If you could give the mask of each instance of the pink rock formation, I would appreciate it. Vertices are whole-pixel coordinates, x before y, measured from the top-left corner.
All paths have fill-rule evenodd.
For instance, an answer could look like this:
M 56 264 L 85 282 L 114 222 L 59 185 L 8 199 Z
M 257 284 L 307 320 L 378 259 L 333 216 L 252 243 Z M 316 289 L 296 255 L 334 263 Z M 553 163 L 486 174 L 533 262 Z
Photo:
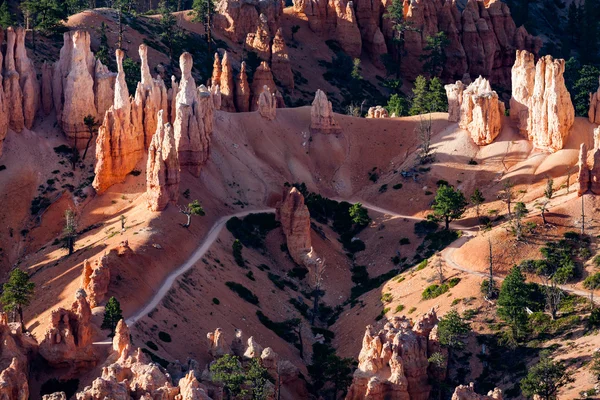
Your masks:
M 97 307 L 104 299 L 109 287 L 110 279 L 110 269 L 108 265 L 105 265 L 104 261 L 105 257 L 98 258 L 93 263 L 88 260 L 84 260 L 81 287 L 86 293 L 91 308 Z
M 221 74 L 222 72 L 220 59 L 218 53 L 215 53 L 214 58 L 212 74 L 211 81 L 211 87 L 215 87 L 219 85 L 220 85 Z
M 588 116 L 590 123 L 600 124 L 600 85 L 597 91 L 589 94 L 589 107 Z
M 286 238 L 288 250 L 292 258 L 297 264 L 304 265 L 304 261 L 306 256 L 312 249 L 310 233 L 310 215 L 307 207 L 304 203 L 304 198 L 300 192 L 294 187 L 292 189 L 284 188 L 283 198 L 276 208 L 276 219 L 281 222 L 283 231 Z
M 161 211 L 165 209 L 169 203 L 176 203 L 179 195 L 180 169 L 179 162 L 173 129 L 170 123 L 159 125 L 154 135 L 149 149 L 146 173 L 146 182 L 147 188 L 146 193 L 148 201 L 148 208 L 153 211 Z M 158 111 L 158 120 L 163 120 L 163 110 Z
M 226 37 L 237 43 L 243 43 L 246 39 L 248 35 L 256 32 L 258 27 L 260 14 L 264 14 L 269 32 L 275 32 L 281 25 L 280 21 L 283 14 L 283 4 L 278 1 L 244 2 L 237 0 L 225 0 L 218 3 L 216 12 L 214 18 L 214 25 L 216 29 L 224 33 Z
M 333 133 L 339 133 L 341 129 L 334 117 L 332 109 L 332 104 L 327 99 L 327 97 L 324 92 L 318 89 L 315 95 L 315 98 L 312 103 L 311 112 L 311 123 L 310 128 L 312 132 L 318 132 L 326 134 Z
M 51 63 L 44 62 L 42 65 L 42 71 L 41 94 L 41 98 L 42 108 L 45 115 L 49 115 L 52 110 L 53 106 L 52 91 L 52 83 L 53 67 Z
M 362 47 L 362 42 L 361 33 L 358 27 L 352 1 L 346 3 L 342 0 L 335 0 L 334 4 L 336 19 L 335 37 L 343 50 L 352 58 L 360 58 Z
M 235 98 L 235 102 L 236 108 L 238 112 L 248 112 L 250 109 L 250 87 L 247 78 L 246 63 L 242 61 L 239 75 L 236 83 Z
M 388 112 L 387 111 L 384 107 L 380 106 L 375 106 L 377 107 L 370 107 L 368 110 L 367 117 L 365 118 L 388 118 L 389 116 Z
M 207 332 L 208 352 L 212 357 L 217 358 L 227 354 L 231 354 L 231 349 L 230 345 L 226 342 L 225 338 L 225 334 L 221 328 L 217 328 L 214 332 Z
M 23 93 L 20 84 L 20 76 L 16 69 L 15 56 L 15 52 L 16 34 L 13 28 L 9 27 L 7 30 L 7 46 L 6 55 L 4 59 L 4 95 L 6 100 L 8 117 L 8 122 L 11 129 L 17 132 L 21 132 L 25 126 L 25 122 L 23 106 Z
M 104 120 L 99 129 L 96 144 L 96 156 L 95 177 L 92 185 L 98 193 L 102 193 L 114 184 L 124 181 L 126 177 L 135 167 L 138 162 L 142 159 L 144 151 L 143 116 L 142 87 L 138 84 L 138 93 L 131 104 L 127 87 L 122 63 L 124 55 L 123 50 L 117 50 L 116 54 L 118 70 L 115 86 L 114 105 L 106 112 Z
M 139 48 L 139 52 L 141 63 L 141 80 L 138 84 L 135 101 L 136 104 L 143 104 L 143 119 L 144 141 L 144 148 L 148 150 L 154 134 L 159 126 L 169 121 L 168 112 L 168 96 L 166 87 L 162 78 L 152 79 L 148 65 L 147 48 L 146 44 L 141 44 Z M 158 118 L 158 111 L 164 110 L 161 118 Z
M 101 61 L 98 58 L 95 63 L 94 74 L 94 84 L 95 102 L 97 113 L 99 118 L 102 119 L 113 104 L 114 96 L 114 90 L 116 77 L 116 73 L 111 72 L 108 67 L 103 65 Z
M 493 142 L 502 130 L 502 120 L 505 112 L 504 103 L 500 101 L 496 92 L 492 90 L 490 84 L 486 79 L 479 77 L 463 91 L 463 98 L 460 109 L 460 117 L 459 126 L 468 132 L 476 145 L 487 145 Z
M 13 358 L 11 364 L 5 369 L 0 372 L 0 398 L 10 400 L 29 400 L 29 392 L 28 381 L 26 373 L 26 367 L 19 362 L 17 358 Z
M 587 159 L 588 155 L 587 148 L 585 143 L 581 143 L 580 148 L 578 166 L 578 174 L 577 178 L 578 186 L 578 196 L 582 196 L 584 194 L 589 190 L 591 185 L 591 181 L 590 170 L 587 164 Z
M 274 77 L 280 85 L 288 89 L 293 90 L 294 88 L 294 80 L 288 53 L 284 38 L 280 27 L 276 33 L 273 39 L 271 55 L 271 69 Z
M 465 86 L 462 81 L 458 81 L 454 84 L 445 85 L 445 88 L 448 100 L 448 122 L 456 122 L 460 121 L 461 117 L 461 109 L 463 98 L 463 93 L 465 89 Z
M 236 111 L 234 103 L 234 85 L 233 72 L 231 62 L 229 56 L 227 52 L 225 52 L 222 59 L 221 68 L 220 81 L 219 86 L 221 94 L 221 105 L 220 109 L 224 111 L 232 112 Z
M 368 326 L 363 340 L 363 344 L 359 357 L 359 364 L 354 376 L 346 398 L 348 400 L 391 398 L 417 400 L 427 400 L 431 389 L 428 380 L 429 337 L 437 322 L 436 311 L 432 310 L 413 325 L 406 317 L 392 317 L 379 332 Z
M 252 95 L 250 103 L 250 111 L 256 111 L 258 108 L 258 102 L 259 98 L 265 84 L 269 89 L 271 93 L 275 93 L 278 90 L 274 81 L 272 72 L 270 68 L 264 60 L 259 66 L 254 73 L 252 84 Z
M 256 53 L 261 60 L 268 61 L 271 56 L 271 48 L 270 44 L 271 40 L 271 35 L 269 28 L 267 17 L 265 14 L 259 14 L 258 23 L 256 27 L 256 32 L 248 33 L 246 37 L 245 46 L 248 50 Z
M 258 104 L 258 111 L 260 115 L 268 120 L 274 120 L 276 116 L 277 100 L 276 102 L 275 94 L 271 94 L 268 87 L 265 85 L 259 97 Z
M 455 391 L 452 397 L 452 400 L 502 400 L 503 398 L 502 391 L 496 387 L 493 391 L 491 391 L 486 395 L 480 395 L 475 392 L 473 383 L 470 383 L 469 386 L 463 385 L 456 387 Z
M 208 396 L 206 388 L 199 383 L 194 374 L 194 371 L 189 371 L 183 378 L 179 380 L 178 386 L 179 388 L 179 394 L 175 396 L 175 400 L 210 400 L 212 399 Z
M 77 368 L 90 366 L 95 364 L 97 360 L 92 344 L 91 308 L 86 297 L 85 291 L 78 289 L 75 300 L 70 309 L 60 308 L 52 311 L 50 318 L 50 326 L 46 331 L 39 348 L 39 353 L 52 367 L 72 367 Z
M 28 58 L 25 43 L 26 32 L 24 27 L 16 28 L 15 61 L 16 70 L 19 75 L 19 82 L 23 95 L 23 105 L 22 103 L 24 124 L 27 129 L 31 129 L 35 118 L 40 100 L 40 86 L 37 77 L 36 71 L 32 61 Z
M 56 393 L 45 395 L 42 398 L 42 400 L 68 400 L 66 396 L 65 392 L 56 392 Z
M 182 72 L 182 77 L 176 99 L 176 115 L 174 125 L 175 140 L 181 168 L 189 170 L 194 176 L 199 176 L 201 167 L 208 161 L 214 116 L 214 104 L 209 91 L 203 86 L 197 89 L 191 73 L 193 62 L 190 53 L 183 53 L 180 58 L 180 68 Z
M 537 62 L 533 79 L 531 66 L 533 62 L 533 55 L 523 52 L 518 52 L 516 62 L 512 72 L 513 80 L 513 97 L 511 101 L 511 117 L 517 121 L 521 132 L 526 134 L 536 148 L 551 152 L 557 151 L 563 148 L 568 138 L 569 133 L 574 121 L 574 109 L 569 93 L 566 88 L 563 75 L 566 61 L 559 59 L 555 60 L 550 56 L 543 57 Z
M 119 357 L 126 356 L 126 352 L 129 348 L 131 344 L 130 337 L 131 333 L 128 327 L 122 318 L 117 324 L 115 329 L 115 333 L 112 344 L 113 350 Z

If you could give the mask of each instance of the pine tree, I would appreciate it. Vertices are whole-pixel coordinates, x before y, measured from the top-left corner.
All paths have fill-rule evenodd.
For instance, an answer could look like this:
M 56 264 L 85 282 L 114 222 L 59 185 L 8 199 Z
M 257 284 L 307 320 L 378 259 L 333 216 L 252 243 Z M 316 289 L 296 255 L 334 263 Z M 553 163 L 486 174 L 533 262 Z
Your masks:
M 391 117 L 394 113 L 398 117 L 403 116 L 408 114 L 408 103 L 406 99 L 395 93 L 391 95 L 385 108 L 388 112 Z
M 447 112 L 448 108 L 448 102 L 446 93 L 442 81 L 437 77 L 433 77 L 429 82 L 429 92 L 427 98 L 428 108 L 429 112 Z
M 409 112 L 410 115 L 415 115 L 424 114 L 429 112 L 428 101 L 429 101 L 428 88 L 428 83 L 425 77 L 419 75 L 414 82 L 413 95 L 412 103 Z
M 471 331 L 471 327 L 469 323 L 464 321 L 463 319 L 455 309 L 451 309 L 448 313 L 441 318 L 438 324 L 438 335 L 440 344 L 445 347 L 452 349 L 462 349 L 465 345 L 464 337 Z
M 216 8 L 215 0 L 194 0 L 193 2 L 192 9 L 194 13 L 194 21 L 203 23 L 204 27 L 205 35 L 207 41 L 208 47 L 208 54 L 211 54 L 212 29 L 213 21 L 213 16 L 215 12 Z M 300 26 L 296 26 L 292 27 L 292 39 L 293 41 L 294 31 L 295 29 L 296 33 Z
M 181 207 L 180 205 L 180 212 L 187 216 L 187 220 L 186 224 L 183 224 L 183 227 L 187 228 L 190 226 L 191 222 L 191 216 L 194 215 L 204 216 L 205 214 L 203 208 L 198 201 L 199 200 L 194 200 L 194 201 L 190 203 L 185 207 Z
M 3 305 L 6 312 L 15 312 L 18 314 L 22 329 L 25 330 L 23 314 L 23 308 L 29 305 L 34 293 L 35 287 L 35 283 L 29 281 L 29 276 L 30 275 L 16 267 L 10 274 L 8 281 L 3 285 L 3 289 L 0 301 Z
M 460 218 L 464 213 L 467 203 L 462 192 L 447 185 L 443 185 L 438 188 L 432 207 L 435 215 L 442 218 L 445 223 L 445 229 L 449 230 L 449 223 L 453 220 Z
M 119 321 L 123 318 L 121 309 L 120 304 L 117 299 L 113 295 L 108 301 L 105 307 L 105 311 L 101 329 L 110 330 L 110 336 L 113 336 L 117 325 Z
M 535 365 L 529 369 L 527 376 L 521 380 L 520 385 L 522 392 L 528 397 L 535 397 L 536 395 L 543 400 L 552 400 L 557 399 L 557 393 L 560 388 L 575 381 L 572 377 L 572 372 L 568 371 L 566 365 L 560 361 L 556 362 L 551 359 L 548 352 L 544 351 L 541 355 L 540 361 Z
M 68 251 L 69 255 L 73 254 L 74 250 L 75 241 L 77 236 L 77 223 L 74 211 L 70 210 L 65 210 L 65 225 L 63 231 L 64 239 L 64 246 Z
M 14 26 L 16 21 L 15 17 L 10 11 L 8 5 L 8 0 L 4 0 L 4 1 L 0 7 L 0 26 L 4 28 L 6 28 L 10 26 Z
M 517 340 L 523 336 L 527 326 L 527 318 L 526 307 L 529 301 L 529 291 L 525 282 L 525 278 L 518 266 L 514 266 L 506 277 L 502 284 L 498 298 L 497 305 L 497 312 L 500 318 L 504 320 L 510 326 L 513 340 Z
M 423 69 L 433 77 L 438 77 L 441 75 L 446 60 L 445 49 L 448 45 L 449 41 L 444 31 L 440 31 L 434 35 L 426 37 L 426 45 L 423 49 L 426 54 L 423 54 L 419 57 L 420 61 L 424 61 Z
M 478 219 L 480 216 L 480 205 L 484 203 L 485 199 L 479 188 L 476 188 L 470 198 L 471 204 L 476 207 L 476 213 Z

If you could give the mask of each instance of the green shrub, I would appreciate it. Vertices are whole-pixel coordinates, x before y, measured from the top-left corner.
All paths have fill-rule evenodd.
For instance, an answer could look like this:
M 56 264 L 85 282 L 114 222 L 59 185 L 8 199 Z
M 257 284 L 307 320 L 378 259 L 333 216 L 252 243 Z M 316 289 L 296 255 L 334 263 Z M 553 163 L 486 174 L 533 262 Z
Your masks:
M 281 290 L 284 290 L 285 286 L 287 286 L 291 289 L 295 291 L 299 290 L 298 289 L 297 285 L 295 284 L 291 281 L 281 277 L 280 276 L 273 273 L 269 272 L 268 277 L 273 283 L 277 287 Z
M 388 187 L 388 185 L 387 184 L 383 184 L 379 189 L 379 193 L 383 193 L 387 191 Z
M 290 270 L 287 274 L 288 277 L 292 278 L 296 278 L 301 280 L 305 278 L 309 271 L 306 267 L 302 266 L 296 266 Z
M 456 286 L 461 280 L 461 278 L 455 277 L 456 278 L 451 278 L 448 282 L 448 284 L 449 288 L 452 288 Z
M 386 313 L 389 312 L 390 308 L 384 308 L 381 312 L 375 319 L 377 321 L 382 320 L 380 319 L 384 318 Z
M 399 313 L 403 311 L 405 307 L 404 305 L 400 304 L 398 305 L 397 305 L 395 309 L 395 313 Z
M 40 211 L 44 210 L 51 205 L 51 203 L 49 199 L 43 196 L 36 196 L 32 201 L 30 209 L 31 215 L 37 215 Z
M 600 326 L 600 308 L 594 308 L 591 312 L 591 313 L 588 320 L 590 326 L 591 326 L 596 328 Z
M 428 263 L 428 261 L 429 260 L 425 259 L 416 266 L 415 271 L 420 271 L 427 267 Z
M 410 242 L 409 238 L 402 238 L 401 240 L 400 238 L 399 244 L 402 245 L 406 245 L 410 244 Z
M 359 284 L 368 280 L 369 279 L 369 275 L 367 271 L 366 266 L 360 265 L 356 265 L 351 268 L 351 272 L 352 274 L 351 278 L 352 282 L 358 285 Z
M 298 344 L 298 338 L 295 332 L 294 333 L 294 328 L 300 324 L 300 320 L 296 318 L 286 320 L 282 322 L 277 322 L 273 321 L 264 314 L 259 310 L 256 310 L 256 314 L 260 322 L 266 327 L 288 342 L 294 344 Z
M 408 314 L 411 314 L 415 312 L 416 311 L 416 307 L 412 307 L 412 308 L 408 310 Z
M 232 245 L 232 249 L 233 255 L 237 265 L 243 268 L 247 268 L 246 267 L 245 261 L 242 255 L 242 250 L 243 246 L 240 240 L 236 239 L 235 238 Z
M 280 226 L 279 222 L 275 220 L 275 215 L 271 213 L 256 213 L 254 214 L 250 214 L 242 219 L 233 216 L 226 224 L 227 229 L 231 232 L 233 236 L 241 242 L 245 247 L 260 248 L 264 248 L 264 240 L 268 232 Z
M 425 220 L 423 220 L 416 223 L 415 222 L 414 228 L 414 232 L 417 236 L 422 237 L 434 232 L 438 230 L 438 226 L 437 222 L 433 221 Z
M 600 267 L 600 255 L 596 255 L 593 260 L 593 263 L 595 267 Z
M 249 271 L 246 273 L 246 277 L 252 281 L 255 281 L 256 280 L 253 274 L 253 271 Z
M 384 303 L 388 303 L 392 301 L 393 301 L 393 296 L 392 294 L 388 292 L 389 293 L 384 293 L 381 297 L 381 301 Z
M 217 305 L 221 304 L 220 303 L 219 299 L 215 297 L 215 298 L 212 299 L 213 304 Z
M 146 344 L 146 346 L 155 351 L 157 351 L 158 350 L 158 346 L 153 342 L 151 341 L 147 341 Z
M 259 300 L 256 295 L 255 295 L 248 289 L 241 284 L 231 281 L 226 282 L 226 286 L 238 295 L 238 296 L 252 304 L 257 305 L 259 304 Z
M 310 307 L 307 304 L 300 300 L 295 298 L 289 298 L 289 303 L 293 305 L 300 313 L 302 316 L 308 319 L 309 317 L 309 311 Z
M 402 188 L 403 186 L 403 184 L 401 183 L 397 183 L 399 184 L 395 184 L 393 187 L 394 190 L 398 190 Z
M 168 333 L 161 331 L 158 334 L 159 339 L 163 341 L 164 342 L 169 343 L 172 341 L 171 337 Z
M 448 284 L 445 283 L 441 285 L 435 284 L 433 284 L 427 287 L 422 293 L 422 299 L 425 300 L 433 299 L 447 292 L 448 292 L 449 288 Z

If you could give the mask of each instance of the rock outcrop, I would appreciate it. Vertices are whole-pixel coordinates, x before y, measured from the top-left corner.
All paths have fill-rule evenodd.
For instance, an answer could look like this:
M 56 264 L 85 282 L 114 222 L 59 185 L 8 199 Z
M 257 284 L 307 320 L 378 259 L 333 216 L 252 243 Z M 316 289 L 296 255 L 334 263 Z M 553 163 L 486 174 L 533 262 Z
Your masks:
M 103 122 L 98 131 L 98 136 L 96 142 L 96 156 L 95 177 L 93 183 L 94 188 L 99 194 L 105 191 L 112 185 L 124 181 L 126 177 L 135 167 L 138 162 L 142 159 L 144 151 L 143 104 L 141 98 L 141 88 L 139 84 L 135 99 L 131 101 L 129 95 L 122 63 L 124 55 L 123 50 L 117 50 L 116 54 L 118 70 L 115 86 L 113 106 L 106 113 Z
M 461 109 L 463 98 L 463 93 L 466 88 L 462 81 L 458 81 L 454 84 L 445 85 L 445 89 L 448 101 L 448 122 L 459 122 L 461 118 Z
M 168 95 L 166 87 L 163 80 L 159 76 L 155 79 L 151 78 L 150 70 L 148 65 L 147 48 L 146 44 L 140 44 L 139 51 L 141 70 L 141 79 L 136 90 L 134 102 L 143 113 L 144 148 L 149 149 L 152 138 L 159 125 L 162 125 L 169 121 L 168 112 Z M 136 128 L 140 125 L 140 121 L 133 121 Z M 159 110 L 163 110 L 163 113 L 159 115 Z M 140 112 L 138 110 L 138 119 Z
M 193 63 L 192 56 L 188 53 L 183 53 L 180 58 L 180 68 L 183 73 L 176 98 L 174 132 L 176 145 L 181 169 L 187 169 L 195 176 L 199 176 L 201 168 L 208 160 L 214 117 L 214 103 L 210 92 L 202 85 L 197 89 L 191 73 Z
M 311 108 L 311 123 L 310 128 L 311 132 L 318 132 L 326 134 L 333 133 L 338 133 L 342 130 L 334 117 L 332 109 L 332 104 L 328 100 L 324 92 L 318 89 L 313 100 Z
M 368 326 L 364 337 L 361 351 L 358 358 L 359 364 L 357 369 L 354 373 L 352 384 L 346 397 L 347 400 L 390 398 L 418 400 L 428 400 L 431 388 L 428 382 L 429 349 L 435 349 L 435 345 L 430 343 L 430 335 L 438 321 L 435 311 L 431 310 L 413 325 L 410 320 L 404 317 L 394 317 L 388 320 L 383 329 L 376 331 L 373 327 Z
M 52 97 L 58 123 L 70 141 L 79 148 L 84 148 L 90 133 L 84 122 L 84 118 L 89 115 L 101 120 L 105 115 L 99 113 L 109 104 L 112 104 L 113 93 L 111 89 L 115 74 L 111 73 L 102 65 L 100 61 L 95 59 L 90 49 L 90 36 L 88 32 L 79 30 L 64 33 L 64 45 L 60 52 L 60 58 L 54 65 L 52 84 Z
M 408 80 L 413 80 L 425 70 L 423 57 L 427 52 L 427 38 L 444 31 L 449 42 L 443 47 L 446 61 L 439 71 L 444 80 L 460 80 L 466 72 L 473 76 L 482 76 L 496 84 L 506 87 L 510 85 L 510 71 L 515 59 L 515 50 L 520 49 L 537 54 L 542 44 L 541 40 L 533 37 L 522 27 L 516 27 L 507 5 L 499 0 L 469 0 L 464 7 L 459 7 L 458 2 L 438 0 L 415 0 L 404 2 L 403 18 L 412 28 L 404 32 L 404 52 L 401 65 L 401 75 Z M 395 31 L 390 20 L 382 17 L 391 2 L 359 0 L 348 2 L 341 0 L 294 0 L 294 11 L 305 14 L 311 30 L 338 41 L 344 51 L 353 57 L 359 57 L 363 49 L 378 67 L 383 68 L 381 56 L 388 53 L 394 57 L 398 54 L 394 39 Z
M 56 392 L 56 393 L 45 395 L 42 398 L 42 400 L 68 400 L 66 396 L 65 392 Z
M 152 139 L 148 153 L 148 157 L 146 173 L 146 194 L 148 202 L 148 208 L 153 211 L 161 211 L 165 209 L 169 203 L 176 203 L 179 195 L 180 170 L 179 159 L 175 142 L 175 138 L 172 125 L 169 123 L 159 125 Z M 157 120 L 163 120 L 163 110 L 159 110 Z
M 260 115 L 268 120 L 274 120 L 276 116 L 277 101 L 274 92 L 272 95 L 270 92 L 268 86 L 264 85 L 258 101 L 258 111 Z
M 108 290 L 110 279 L 110 267 L 104 263 L 105 257 L 101 257 L 93 262 L 86 259 L 83 264 L 83 269 L 81 287 L 86 293 L 91 308 L 97 307 L 104 299 Z
M 259 66 L 254 73 L 253 79 L 251 87 L 252 88 L 251 92 L 252 92 L 250 104 L 250 111 L 256 111 L 258 108 L 258 101 L 261 93 L 262 93 L 264 86 L 268 87 L 271 93 L 277 93 L 277 87 L 273 78 L 272 72 L 268 64 L 263 61 Z
M 19 84 L 23 95 L 22 102 L 24 125 L 27 129 L 31 129 L 38 110 L 38 106 L 40 102 L 40 85 L 37 78 L 37 74 L 32 60 L 28 57 L 25 45 L 26 32 L 24 27 L 20 27 L 15 30 L 16 35 L 15 52 L 14 50 L 16 72 L 19 74 Z
M 504 103 L 500 101 L 496 92 L 492 90 L 490 84 L 486 79 L 480 77 L 463 90 L 462 97 L 460 104 L 460 114 L 459 127 L 468 131 L 475 144 L 482 146 L 491 144 L 501 131 L 505 108 Z M 461 91 L 460 84 L 446 86 L 448 92 L 451 94 Z M 454 99 L 452 107 L 455 108 L 455 103 Z
M 231 62 L 229 56 L 226 51 L 223 56 L 221 67 L 221 71 L 219 83 L 219 86 L 221 94 L 221 105 L 220 109 L 224 111 L 235 112 L 236 110 L 234 102 L 234 83 L 233 72 Z M 219 55 L 215 55 L 215 63 L 217 60 Z
M 86 368 L 95 364 L 97 360 L 92 344 L 91 308 L 85 292 L 81 289 L 76 292 L 75 300 L 70 309 L 59 308 L 51 312 L 50 323 L 39 346 L 39 354 L 53 367 Z
M 245 46 L 249 51 L 253 51 L 262 60 L 267 61 L 270 59 L 271 51 L 270 43 L 271 39 L 271 34 L 269 29 L 267 16 L 261 13 L 258 19 L 258 23 L 255 32 L 249 33 L 246 35 Z
M 20 84 L 20 76 L 16 69 L 15 56 L 16 32 L 11 26 L 7 30 L 7 37 L 6 41 L 7 45 L 4 61 L 4 93 L 7 103 L 7 112 L 8 122 L 11 129 L 17 132 L 21 132 L 24 128 L 23 97 L 23 93 Z
M 224 33 L 226 37 L 235 42 L 240 43 L 246 42 L 247 36 L 256 32 L 259 24 L 261 23 L 259 16 L 264 15 L 268 32 L 276 32 L 281 25 L 281 18 L 283 14 L 283 4 L 275 0 L 269 0 L 257 2 L 245 2 L 237 0 L 223 0 L 217 3 L 216 12 L 214 18 L 214 24 L 215 28 Z
M 474 389 L 474 384 L 471 382 L 469 386 L 461 385 L 456 388 L 452 397 L 452 400 L 502 400 L 503 398 L 502 391 L 496 387 L 493 391 L 489 391 L 487 395 L 481 395 L 476 393 Z
M 546 56 L 539 59 L 535 68 L 535 73 L 532 80 L 532 73 L 533 55 L 523 51 L 517 53 L 517 58 L 512 73 L 513 99 L 511 99 L 511 118 L 517 121 L 521 133 L 526 135 L 536 148 L 550 152 L 554 152 L 563 148 L 568 138 L 570 130 L 574 122 L 575 113 L 571 98 L 564 81 L 565 60 L 559 59 L 554 59 L 550 56 Z
M 380 106 L 376 106 L 374 107 L 370 107 L 368 110 L 367 117 L 365 118 L 388 118 L 389 116 L 388 112 L 384 107 Z
M 17 358 L 13 358 L 11 364 L 6 368 L 0 372 L 0 398 L 10 400 L 29 400 L 29 389 L 25 366 L 21 365 Z
M 597 91 L 589 94 L 589 107 L 588 116 L 590 123 L 600 124 L 600 84 Z
M 294 80 L 286 44 L 283 35 L 282 30 L 280 27 L 274 36 L 271 49 L 271 69 L 274 77 L 279 83 L 279 84 L 288 89 L 293 90 L 294 88 Z
M 276 208 L 276 219 L 281 222 L 282 228 L 286 239 L 288 251 L 292 258 L 297 264 L 304 265 L 307 254 L 311 252 L 312 248 L 310 233 L 310 214 L 307 207 L 304 202 L 304 198 L 300 192 L 294 187 L 292 189 L 284 188 L 283 198 Z
M 247 78 L 246 63 L 242 61 L 239 74 L 236 83 L 235 98 L 235 102 L 236 108 L 238 112 L 248 112 L 250 109 L 250 86 Z

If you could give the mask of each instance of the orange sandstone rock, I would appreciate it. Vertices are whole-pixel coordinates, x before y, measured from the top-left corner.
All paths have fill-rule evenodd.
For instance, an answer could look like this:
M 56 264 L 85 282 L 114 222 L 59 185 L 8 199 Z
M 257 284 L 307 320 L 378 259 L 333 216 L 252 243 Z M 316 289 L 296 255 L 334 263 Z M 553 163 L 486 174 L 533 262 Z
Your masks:
M 325 133 L 325 134 L 332 133 L 339 133 L 341 129 L 334 117 L 332 109 L 332 104 L 327 99 L 327 97 L 324 92 L 318 89 L 312 104 L 311 111 L 311 123 L 310 127 L 311 131 Z
M 258 111 L 262 117 L 268 120 L 274 120 L 276 116 L 277 101 L 275 97 L 275 94 L 271 94 L 268 87 L 265 85 L 259 97 L 258 104 Z
M 492 143 L 499 134 L 502 128 L 502 121 L 505 109 L 504 103 L 500 101 L 496 92 L 491 90 L 491 86 L 486 79 L 479 77 L 463 91 L 463 98 L 461 103 L 459 127 L 468 131 L 475 144 L 480 145 L 487 145 Z

